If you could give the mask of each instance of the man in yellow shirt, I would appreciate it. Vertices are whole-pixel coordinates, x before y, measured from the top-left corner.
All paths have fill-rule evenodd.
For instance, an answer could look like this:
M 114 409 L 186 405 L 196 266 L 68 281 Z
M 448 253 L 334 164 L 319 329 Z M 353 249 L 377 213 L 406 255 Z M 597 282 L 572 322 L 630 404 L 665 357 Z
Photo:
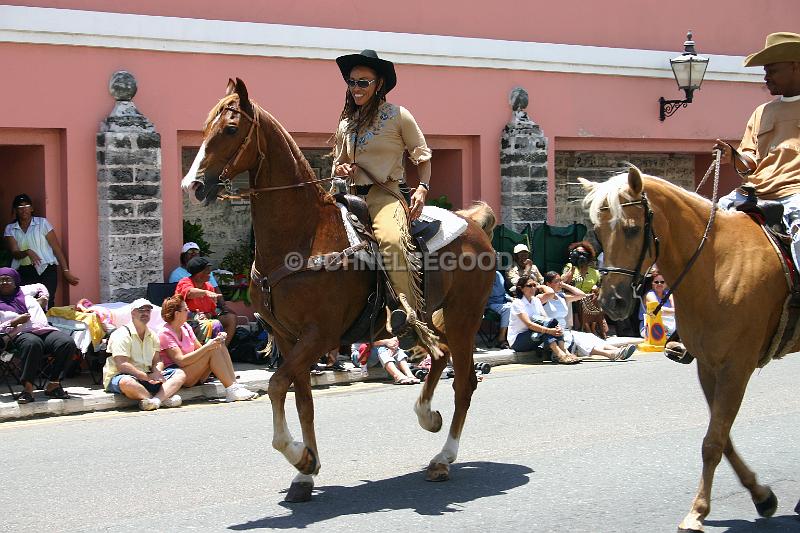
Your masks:
M 148 300 L 140 297 L 131 304 L 131 323 L 116 329 L 109 338 L 108 349 L 110 356 L 106 360 L 103 372 L 103 381 L 105 389 L 109 392 L 122 394 L 129 398 L 139 400 L 139 405 L 142 410 L 154 410 L 160 407 L 177 407 L 181 405 L 181 397 L 175 393 L 180 389 L 186 378 L 185 373 L 178 367 L 163 369 L 159 354 L 160 344 L 158 338 L 147 325 L 150 319 L 153 306 Z

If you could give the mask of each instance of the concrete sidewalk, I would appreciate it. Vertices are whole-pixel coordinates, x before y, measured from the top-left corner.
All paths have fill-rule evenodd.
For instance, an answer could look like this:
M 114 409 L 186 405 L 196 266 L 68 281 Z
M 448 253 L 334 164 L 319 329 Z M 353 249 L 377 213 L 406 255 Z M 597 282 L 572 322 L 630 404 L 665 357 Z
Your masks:
M 53 416 L 96 411 L 120 409 L 137 409 L 137 402 L 121 395 L 111 394 L 104 391 L 101 385 L 94 384 L 86 372 L 64 381 L 65 388 L 72 398 L 65 400 L 48 399 L 41 390 L 35 393 L 36 402 L 19 405 L 7 391 L 0 396 L 0 422 L 11 420 L 43 416 Z M 311 375 L 312 388 L 366 381 L 388 381 L 388 374 L 381 368 L 371 368 L 367 376 L 363 376 L 358 368 L 353 368 L 349 362 L 344 364 L 352 370 L 348 372 L 324 371 L 321 375 Z M 542 363 L 542 359 L 538 352 L 515 352 L 509 349 L 505 350 L 476 348 L 474 359 L 476 363 L 489 363 L 492 367 L 520 363 L 531 364 Z M 261 366 L 239 363 L 234 363 L 239 382 L 250 390 L 265 393 L 274 370 Z M 184 402 L 216 400 L 224 398 L 224 387 L 216 381 L 191 388 L 182 389 L 179 393 Z M 610 338 L 608 342 L 618 345 L 642 341 L 637 338 Z

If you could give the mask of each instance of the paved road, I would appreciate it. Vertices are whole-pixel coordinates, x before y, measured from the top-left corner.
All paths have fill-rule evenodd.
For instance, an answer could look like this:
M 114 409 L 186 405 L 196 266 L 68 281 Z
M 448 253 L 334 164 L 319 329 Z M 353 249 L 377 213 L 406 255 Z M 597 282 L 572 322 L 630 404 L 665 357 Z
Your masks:
M 693 367 L 680 366 L 654 354 L 626 363 L 589 362 L 573 367 L 544 365 L 497 367 L 480 385 L 473 402 L 459 459 L 448 484 L 425 483 L 421 470 L 443 444 L 444 434 L 433 435 L 420 430 L 411 409 L 418 388 L 377 384 L 360 384 L 317 391 L 315 399 L 323 466 L 314 503 L 289 505 L 281 501 L 293 471 L 270 445 L 271 425 L 269 400 L 237 404 L 198 404 L 150 413 L 124 411 L 1 424 L 0 531 L 233 531 L 301 529 L 309 531 L 447 531 L 672 532 L 688 508 L 699 477 L 700 442 L 708 419 Z M 799 531 L 800 523 L 792 510 L 800 495 L 800 396 L 797 392 L 800 356 L 773 363 L 754 376 L 733 434 L 741 453 L 775 491 L 780 501 L 775 519 L 758 521 L 748 496 L 725 463 L 717 471 L 712 512 L 706 525 L 709 532 Z M 443 381 L 433 404 L 449 417 L 453 410 L 450 381 Z M 296 416 L 290 408 L 292 428 L 297 432 Z

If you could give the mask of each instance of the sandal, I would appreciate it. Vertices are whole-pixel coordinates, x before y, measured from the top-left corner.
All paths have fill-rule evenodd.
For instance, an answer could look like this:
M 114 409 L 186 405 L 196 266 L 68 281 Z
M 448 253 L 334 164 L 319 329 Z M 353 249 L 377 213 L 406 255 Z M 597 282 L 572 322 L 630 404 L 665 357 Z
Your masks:
M 32 393 L 27 391 L 22 391 L 17 398 L 17 403 L 20 404 L 25 404 L 36 401 Z
M 557 355 L 558 354 L 553 353 L 553 361 L 559 364 L 564 364 L 569 365 L 581 363 L 581 359 L 573 354 L 569 353 L 562 357 Z
M 508 342 L 506 341 L 501 341 L 497 346 L 498 349 L 503 349 L 501 350 L 510 349 L 510 346 Z
M 69 399 L 70 395 L 66 392 L 60 384 L 52 390 L 46 390 L 45 395 L 51 398 L 56 399 Z
M 340 372 L 349 372 L 349 369 L 346 368 L 341 361 L 336 361 L 336 362 L 330 365 L 325 367 L 325 370 L 330 370 Z
M 613 361 L 625 361 L 629 359 L 633 354 L 636 350 L 636 344 L 629 344 L 631 345 L 624 346 L 620 348 L 617 354 L 613 359 Z
M 420 382 L 415 379 L 416 378 L 411 378 L 405 377 L 394 381 L 395 386 L 396 385 L 412 385 Z

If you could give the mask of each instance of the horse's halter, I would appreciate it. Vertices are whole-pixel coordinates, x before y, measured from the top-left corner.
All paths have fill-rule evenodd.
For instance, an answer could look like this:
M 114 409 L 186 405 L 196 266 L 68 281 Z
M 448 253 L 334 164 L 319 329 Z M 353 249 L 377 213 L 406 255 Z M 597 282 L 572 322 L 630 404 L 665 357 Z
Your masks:
M 251 101 L 251 105 L 254 109 L 254 113 L 252 117 L 238 107 L 228 106 L 221 109 L 220 112 L 227 111 L 240 114 L 249 120 L 251 125 L 246 136 L 238 148 L 228 160 L 221 173 L 218 179 L 227 194 L 229 198 L 250 196 L 260 192 L 266 192 L 301 187 L 309 185 L 332 180 L 334 177 L 313 180 L 287 185 L 234 190 L 231 179 L 228 176 L 231 167 L 237 163 L 241 157 L 244 149 L 249 143 L 255 131 L 255 141 L 258 152 L 258 164 L 255 175 L 256 177 L 260 174 L 262 166 L 266 156 L 259 141 L 259 117 L 257 104 Z
M 650 251 L 651 241 L 655 250 L 655 257 L 652 264 L 656 264 L 659 256 L 660 248 L 659 240 L 653 228 L 653 212 L 648 203 L 646 193 L 642 192 L 641 200 L 623 203 L 620 207 L 640 205 L 644 211 L 644 221 L 643 240 L 637 263 L 634 269 L 628 269 L 611 266 L 607 266 L 597 269 L 603 274 L 620 274 L 632 277 L 631 286 L 635 295 L 639 298 L 644 297 L 645 286 L 644 282 L 650 270 L 642 274 L 641 270 L 645 257 Z M 608 206 L 600 208 L 603 210 L 609 210 Z M 600 243 L 603 248 L 602 241 Z

